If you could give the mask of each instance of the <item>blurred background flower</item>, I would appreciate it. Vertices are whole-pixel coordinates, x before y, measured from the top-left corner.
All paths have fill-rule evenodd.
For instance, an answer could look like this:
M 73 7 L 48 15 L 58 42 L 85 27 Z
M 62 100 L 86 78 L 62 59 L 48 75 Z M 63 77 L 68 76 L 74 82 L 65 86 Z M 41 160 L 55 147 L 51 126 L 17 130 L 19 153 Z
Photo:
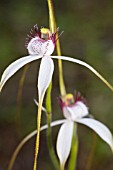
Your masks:
M 62 3 L 58 0 L 53 2 L 56 15 L 57 24 L 64 32 L 60 39 L 61 45 L 62 55 L 74 57 L 86 61 L 93 66 L 113 85 L 113 25 L 112 21 L 113 11 L 113 1 L 109 0 L 108 1 L 104 0 L 89 0 L 85 1 L 81 0 L 62 0 Z M 31 64 L 26 75 L 23 93 L 22 108 L 20 118 L 20 128 L 19 135 L 15 119 L 16 115 L 16 102 L 18 87 L 18 83 L 22 73 L 22 69 L 14 76 L 12 78 L 4 88 L 0 96 L 0 163 L 2 168 L 6 169 L 9 160 L 16 146 L 23 137 L 36 128 L 36 121 L 37 109 L 34 104 L 33 99 L 37 97 L 37 90 L 35 85 L 37 82 L 37 70 L 39 67 L 40 61 Z M 21 0 L 13 1 L 15 0 L 7 1 L 5 0 L 0 2 L 0 25 L 1 23 L 0 32 L 0 74 L 2 75 L 3 70 L 13 61 L 25 55 L 26 55 L 26 48 L 24 47 L 26 36 L 29 31 L 36 23 L 40 26 L 44 26 L 48 27 L 49 24 L 48 19 L 48 9 L 46 0 L 41 1 L 33 0 Z M 68 91 L 72 92 L 75 88 L 83 94 L 87 99 L 93 115 L 104 123 L 109 126 L 110 129 L 113 133 L 113 103 L 112 105 L 113 95 L 107 87 L 87 69 L 65 61 L 63 65 L 64 71 L 64 76 L 67 88 Z M 112 170 L 113 167 L 112 154 L 108 146 L 98 138 L 96 144 L 95 155 L 92 164 L 92 170 L 103 170 L 105 169 Z M 88 128 L 79 127 L 79 147 L 78 164 L 77 166 L 78 170 L 84 170 L 85 165 L 88 160 L 88 157 L 93 140 L 92 135 Z M 28 142 L 22 150 L 17 159 L 14 168 L 16 170 L 31 170 L 34 156 L 35 138 L 34 138 Z M 43 170 L 47 169 L 52 170 L 53 168 L 49 156 L 46 143 L 46 131 L 41 134 L 41 140 L 39 162 L 39 169 Z M 63 117 L 60 109 L 58 110 L 57 98 L 59 94 L 58 79 L 58 71 L 56 65 L 53 80 L 53 86 L 52 97 L 57 100 L 52 100 L 53 108 L 55 114 L 53 114 L 53 120 L 58 119 Z M 58 127 L 53 129 L 53 142 L 55 143 L 58 131 Z M 45 124 L 45 116 L 43 113 L 42 118 L 42 124 Z M 57 59 L 55 62 L 57 66 Z M 45 158 L 45 152 L 47 153 Z

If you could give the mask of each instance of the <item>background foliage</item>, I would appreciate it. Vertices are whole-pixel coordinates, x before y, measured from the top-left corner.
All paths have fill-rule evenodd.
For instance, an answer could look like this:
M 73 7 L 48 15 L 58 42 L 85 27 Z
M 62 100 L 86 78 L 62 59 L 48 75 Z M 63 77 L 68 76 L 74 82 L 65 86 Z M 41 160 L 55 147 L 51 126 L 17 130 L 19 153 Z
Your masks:
M 70 56 L 86 61 L 97 69 L 113 86 L 113 24 L 112 20 L 113 16 L 113 0 L 75 0 L 61 0 L 63 1 L 58 0 L 54 1 L 54 5 L 57 23 L 60 28 L 60 31 L 64 30 L 64 32 L 60 39 L 62 52 L 63 55 Z M 20 121 L 17 127 L 16 118 L 16 111 L 17 113 L 16 103 L 19 79 L 20 79 L 22 73 L 22 69 L 8 81 L 0 96 L 0 168 L 5 170 L 14 149 L 23 137 L 36 128 L 36 119 L 37 109 L 33 101 L 34 98 L 37 98 L 37 91 L 36 87 L 37 83 L 37 73 L 39 66 L 39 61 L 31 63 L 26 76 L 23 92 L 22 107 L 20 117 Z M 26 36 L 36 23 L 40 26 L 44 26 L 48 27 L 48 12 L 46 0 L 16 0 L 18 1 L 10 0 L 11 1 L 5 0 L 0 2 L 0 73 L 2 74 L 3 70 L 13 61 L 23 56 L 27 55 L 27 51 L 24 45 Z M 91 114 L 96 118 L 106 124 L 110 128 L 113 134 L 113 94 L 104 84 L 85 68 L 68 62 L 63 62 L 64 76 L 68 92 L 72 92 L 75 90 L 80 91 L 87 99 Z M 92 165 L 92 170 L 102 170 L 106 169 L 111 170 L 113 169 L 113 156 L 108 146 L 98 138 L 97 138 L 95 154 L 94 155 Z M 80 144 L 79 146 L 78 165 L 78 170 L 84 170 L 89 157 L 90 149 L 92 147 L 93 139 L 92 131 L 84 127 L 80 126 L 78 131 Z M 35 141 L 35 137 L 26 144 L 17 158 L 14 170 L 31 170 L 33 164 Z M 44 170 L 52 170 L 53 168 L 51 164 L 47 148 L 46 139 L 46 134 L 44 131 L 41 135 L 41 143 L 39 161 L 39 169 Z M 57 99 L 59 95 L 57 61 L 55 61 L 55 69 L 53 81 L 52 99 L 53 105 L 53 120 L 57 119 L 62 117 L 62 113 L 57 103 Z M 59 127 L 53 129 L 53 143 L 55 144 L 58 128 Z M 46 117 L 43 113 L 42 125 L 46 123 Z

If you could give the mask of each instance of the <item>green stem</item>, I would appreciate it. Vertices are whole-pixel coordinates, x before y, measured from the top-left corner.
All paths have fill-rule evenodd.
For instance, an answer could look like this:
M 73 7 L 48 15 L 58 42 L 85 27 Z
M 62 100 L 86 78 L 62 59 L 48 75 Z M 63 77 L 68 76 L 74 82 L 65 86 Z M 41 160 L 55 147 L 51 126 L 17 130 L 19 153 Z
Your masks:
M 52 112 L 51 103 L 51 94 L 52 86 L 52 82 L 51 82 L 47 90 L 46 97 L 46 109 L 48 114 L 47 113 L 47 117 L 50 112 L 51 113 Z
M 71 153 L 70 157 L 69 166 L 68 170 L 75 170 L 76 168 L 77 159 L 78 147 L 78 139 L 76 131 L 77 133 L 77 126 L 75 123 L 74 127 L 73 136 L 72 142 Z
M 14 152 L 13 151 L 13 155 L 12 155 L 8 166 L 8 170 L 12 170 L 16 159 L 19 153 L 22 148 L 26 143 L 27 142 L 33 137 L 37 134 L 37 130 L 34 130 L 34 131 L 30 133 L 25 137 L 24 136 L 24 140 L 23 138 L 22 140 L 16 148 Z M 59 121 L 54 121 L 53 124 L 51 122 L 51 126 L 54 126 L 62 124 L 64 122 L 60 123 L 57 123 L 60 121 L 58 120 Z M 48 127 L 49 126 L 45 125 L 40 128 L 40 132 L 48 128 Z
M 53 148 L 52 140 L 51 133 L 52 135 L 51 128 L 51 122 L 52 114 L 48 114 L 47 119 L 48 117 L 47 122 L 48 120 L 47 124 L 48 122 L 47 136 L 48 147 L 50 156 L 54 166 L 56 170 L 59 170 L 59 164 L 56 156 Z
M 54 21 L 55 22 L 54 12 L 52 0 L 46 0 L 48 1 L 49 15 L 49 23 L 51 32 L 54 33 L 56 30 L 55 25 Z
M 51 103 L 51 93 L 52 83 L 51 83 L 47 91 L 46 102 L 47 116 L 48 128 L 47 133 L 48 147 L 50 155 L 51 158 L 54 165 L 55 169 L 59 170 L 59 164 L 53 148 L 52 142 L 51 131 L 51 125 L 50 127 L 52 117 L 51 112 L 52 114 Z M 55 33 L 56 29 L 56 25 L 55 20 L 54 12 L 52 0 L 48 0 L 49 16 L 49 21 L 50 29 L 52 33 Z M 62 65 L 61 60 L 60 63 L 59 70 L 60 68 L 59 74 L 60 88 L 61 94 L 63 94 L 64 96 L 65 92 L 65 88 L 63 80 L 63 76 Z M 60 46 L 57 45 L 57 51 L 60 51 Z M 58 33 L 56 36 L 58 37 Z M 59 39 L 57 42 L 58 44 Z
M 53 6 L 52 0 L 48 0 L 49 15 L 50 23 L 50 28 L 54 34 L 55 30 L 56 32 L 57 27 L 55 19 L 54 11 Z M 62 61 L 60 58 L 58 61 L 59 75 L 59 80 L 60 92 L 63 97 L 66 93 L 66 90 L 63 77 L 63 74 Z M 56 47 L 58 56 L 62 56 L 61 55 L 60 43 L 59 38 L 56 43 Z M 56 40 L 58 37 L 58 32 L 56 35 Z
M 47 133 L 47 139 L 49 152 L 51 159 L 56 170 L 59 170 L 59 166 L 57 158 L 54 151 L 52 142 L 52 138 L 51 133 L 52 135 L 51 124 L 52 116 L 51 112 L 52 114 L 51 101 L 51 96 L 52 82 L 51 82 L 47 90 L 46 100 L 46 104 L 47 116 L 47 122 L 48 126 Z

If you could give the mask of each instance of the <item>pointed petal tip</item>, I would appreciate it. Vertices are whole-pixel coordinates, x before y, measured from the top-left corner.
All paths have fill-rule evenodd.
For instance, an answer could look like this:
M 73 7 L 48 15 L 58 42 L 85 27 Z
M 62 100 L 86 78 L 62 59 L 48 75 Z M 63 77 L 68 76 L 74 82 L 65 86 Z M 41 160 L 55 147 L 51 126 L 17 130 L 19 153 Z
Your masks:
M 0 93 L 1 93 L 3 86 L 3 85 L 0 81 Z
M 111 150 L 113 154 L 113 136 L 112 138 L 112 141 Z
M 112 153 L 113 155 L 113 148 L 111 148 Z

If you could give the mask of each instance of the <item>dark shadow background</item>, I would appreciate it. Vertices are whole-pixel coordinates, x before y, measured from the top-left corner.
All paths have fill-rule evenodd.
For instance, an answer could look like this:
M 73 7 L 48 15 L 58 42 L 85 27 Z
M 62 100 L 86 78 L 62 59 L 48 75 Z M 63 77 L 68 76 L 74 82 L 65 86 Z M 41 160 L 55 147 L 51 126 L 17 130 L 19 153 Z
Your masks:
M 70 56 L 86 61 L 93 66 L 113 85 L 113 9 L 113 0 L 69 0 L 58 0 L 54 2 L 54 6 L 57 24 L 60 28 L 60 31 L 64 30 L 63 34 L 60 38 L 62 53 L 63 55 Z M 19 130 L 16 123 L 17 101 L 17 93 L 19 80 L 22 74 L 22 69 L 8 81 L 0 95 L 0 166 L 0 170 L 6 170 L 8 163 L 15 148 L 22 138 L 36 128 L 36 123 L 37 109 L 32 99 L 37 98 L 37 78 L 40 61 L 36 61 L 31 63 L 27 72 L 23 90 L 22 107 L 20 117 Z M 48 9 L 46 0 L 5 0 L 0 2 L 0 72 L 1 76 L 5 68 L 13 61 L 23 56 L 27 55 L 27 49 L 24 47 L 26 36 L 36 23 L 40 26 L 44 26 L 48 27 Z M 113 94 L 98 78 L 85 68 L 68 62 L 63 62 L 64 75 L 67 91 L 73 93 L 74 90 L 80 91 L 87 100 L 90 112 L 94 117 L 107 125 L 113 133 Z M 91 130 L 83 126 L 79 125 L 78 128 L 79 142 L 79 152 L 78 157 L 77 170 L 88 170 L 85 168 L 89 157 L 90 150 L 93 144 L 93 134 Z M 95 152 L 92 163 L 92 167 L 91 170 L 113 170 L 113 158 L 110 148 L 97 136 Z M 14 170 L 31 170 L 33 165 L 35 138 L 33 138 L 24 146 L 17 158 L 14 168 Z M 41 134 L 40 153 L 38 162 L 39 170 L 52 170 L 54 169 L 50 160 L 46 140 L 46 131 Z M 53 120 L 55 120 L 63 117 L 62 113 L 57 103 L 57 99 L 60 94 L 59 90 L 57 61 L 55 59 L 55 70 L 53 80 L 52 98 L 53 110 Z M 53 130 L 53 139 L 54 147 L 59 127 L 55 127 Z M 42 116 L 42 124 L 46 124 L 46 117 L 44 113 Z

